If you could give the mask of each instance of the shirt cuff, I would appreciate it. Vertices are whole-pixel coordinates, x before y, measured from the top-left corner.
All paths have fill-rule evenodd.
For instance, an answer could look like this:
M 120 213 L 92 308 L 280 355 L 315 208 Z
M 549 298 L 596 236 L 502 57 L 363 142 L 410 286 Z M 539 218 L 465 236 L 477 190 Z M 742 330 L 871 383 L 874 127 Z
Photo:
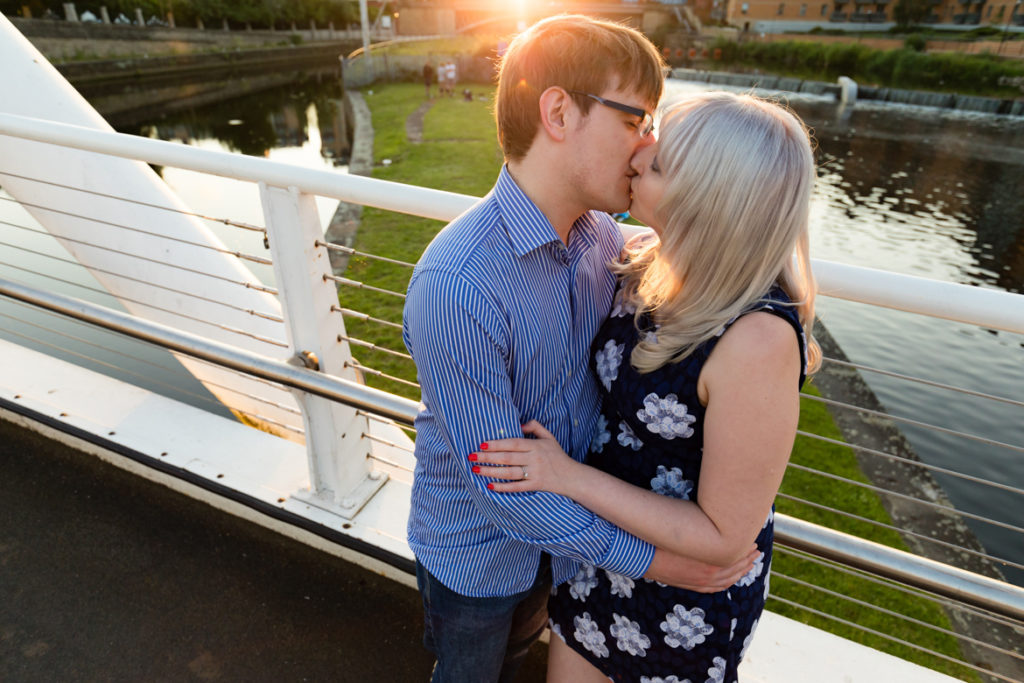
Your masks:
M 616 528 L 608 551 L 599 566 L 607 570 L 635 579 L 642 578 L 647 571 L 654 557 L 655 547 L 649 543 L 638 538 L 620 529 Z

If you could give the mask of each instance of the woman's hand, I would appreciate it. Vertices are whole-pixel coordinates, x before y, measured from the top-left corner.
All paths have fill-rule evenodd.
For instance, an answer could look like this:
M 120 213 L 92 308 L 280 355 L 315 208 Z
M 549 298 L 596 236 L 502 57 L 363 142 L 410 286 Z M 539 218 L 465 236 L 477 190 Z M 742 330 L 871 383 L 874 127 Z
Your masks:
M 473 473 L 498 480 L 488 484 L 488 488 L 500 492 L 546 491 L 569 495 L 567 483 L 571 481 L 573 469 L 581 466 L 567 455 L 553 436 L 534 419 L 522 426 L 523 433 L 536 438 L 506 439 L 485 442 L 477 453 L 470 454 L 469 459 L 475 462 Z

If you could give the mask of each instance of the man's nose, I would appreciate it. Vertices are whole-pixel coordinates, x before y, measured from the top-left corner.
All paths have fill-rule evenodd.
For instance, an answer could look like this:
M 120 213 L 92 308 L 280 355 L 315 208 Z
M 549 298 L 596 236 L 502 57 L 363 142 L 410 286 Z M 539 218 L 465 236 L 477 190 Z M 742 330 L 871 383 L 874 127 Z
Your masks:
M 638 153 L 645 148 L 648 147 L 656 142 L 656 139 L 653 132 L 648 134 L 641 137 L 640 138 L 636 146 L 635 153 Z
M 629 166 L 634 173 L 640 176 L 643 172 L 645 152 L 647 147 L 653 142 L 653 136 L 644 136 L 651 139 L 651 142 L 647 142 L 638 146 L 630 160 Z

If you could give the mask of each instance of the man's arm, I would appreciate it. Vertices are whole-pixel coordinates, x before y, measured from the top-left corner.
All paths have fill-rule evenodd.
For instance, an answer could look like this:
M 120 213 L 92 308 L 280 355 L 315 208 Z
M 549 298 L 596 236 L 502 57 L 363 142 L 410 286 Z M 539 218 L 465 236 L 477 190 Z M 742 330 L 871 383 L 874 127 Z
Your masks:
M 756 546 L 752 544 L 750 552 L 729 567 L 720 567 L 695 560 L 658 548 L 650 565 L 643 578 L 654 580 L 666 584 L 699 592 L 710 593 L 724 590 L 734 584 L 752 569 L 759 552 Z
M 575 558 L 637 579 L 647 571 L 654 554 L 653 546 L 624 531 L 563 496 L 539 492 L 500 496 L 486 488 L 486 483 L 472 473 L 468 455 L 487 439 L 520 435 L 521 416 L 511 399 L 512 387 L 507 367 L 512 344 L 502 311 L 482 291 L 464 279 L 444 271 L 420 271 L 410 287 L 406 304 L 406 343 L 417 364 L 423 400 L 437 422 L 452 462 L 445 464 L 454 468 L 480 513 L 510 537 L 541 547 L 550 554 Z

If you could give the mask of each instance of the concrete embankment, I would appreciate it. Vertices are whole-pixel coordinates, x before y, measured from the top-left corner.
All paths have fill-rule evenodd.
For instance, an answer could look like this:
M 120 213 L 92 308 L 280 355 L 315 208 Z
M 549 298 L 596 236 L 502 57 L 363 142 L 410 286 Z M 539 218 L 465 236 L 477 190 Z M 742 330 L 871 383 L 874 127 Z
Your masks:
M 131 85 L 148 91 L 183 82 L 201 88 L 204 84 L 258 75 L 264 78 L 300 70 L 331 69 L 340 74 L 340 58 L 361 44 L 356 35 L 327 29 L 283 32 L 271 31 L 238 31 L 156 28 L 36 20 L 14 19 L 13 23 L 56 67 L 86 97 Z
M 357 31 L 335 31 L 329 27 L 297 29 L 287 31 L 200 29 L 194 28 L 144 27 L 129 25 L 58 21 L 9 17 L 15 27 L 54 63 L 80 60 L 175 55 L 216 51 L 230 51 L 292 45 L 311 45 L 321 42 L 340 42 L 362 44 Z
M 946 93 L 940 93 L 870 86 L 858 84 L 856 99 L 864 100 L 972 111 L 1015 116 L 1024 116 L 1024 99 L 1015 100 Z M 840 99 L 842 89 L 840 84 L 763 74 L 735 73 L 682 68 L 672 69 L 671 76 L 681 80 L 746 88 L 752 88 L 818 95 L 830 95 Z
M 331 42 L 308 46 L 273 47 L 222 52 L 174 55 L 155 57 L 134 57 L 122 59 L 70 62 L 56 65 L 58 70 L 71 82 L 77 86 L 88 86 L 94 84 L 133 81 L 149 86 L 170 80 L 178 80 L 229 76 L 234 73 L 266 72 L 284 68 L 299 69 L 312 66 L 328 66 L 340 70 L 339 58 L 351 45 L 343 42 Z

